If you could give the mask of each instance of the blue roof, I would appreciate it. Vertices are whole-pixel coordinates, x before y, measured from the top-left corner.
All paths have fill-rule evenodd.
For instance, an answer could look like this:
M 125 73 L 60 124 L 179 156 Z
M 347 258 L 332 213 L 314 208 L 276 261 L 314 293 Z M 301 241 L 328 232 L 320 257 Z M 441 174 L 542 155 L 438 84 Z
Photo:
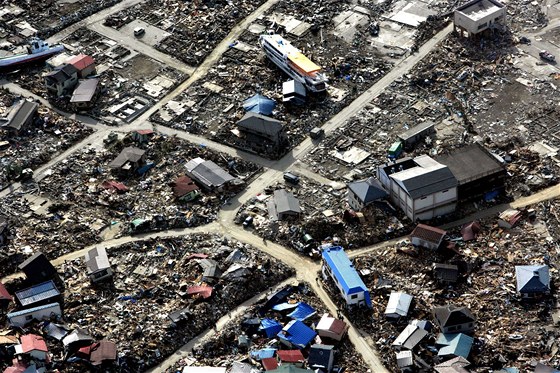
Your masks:
M 259 94 L 257 94 L 243 102 L 243 108 L 247 111 L 265 115 L 270 115 L 274 109 L 276 105 L 275 101 L 264 96 Z
M 11 318 L 23 315 L 26 315 L 33 312 L 45 309 L 56 307 L 60 308 L 60 305 L 57 303 L 52 303 L 45 305 L 27 309 L 15 312 L 9 313 L 7 315 L 8 318 Z
M 282 325 L 277 321 L 273 319 L 263 319 L 259 327 L 259 330 L 264 330 L 268 338 L 272 338 L 273 337 L 279 332 L 282 330 Z
M 293 346 L 301 349 L 306 347 L 313 339 L 316 335 L 316 332 L 310 328 L 301 321 L 297 320 L 293 320 L 286 324 L 284 328 L 276 335 L 280 338 L 278 339 L 289 342 Z
M 265 358 L 273 358 L 276 351 L 276 349 L 272 348 L 267 348 L 259 350 L 255 351 L 251 351 L 251 354 L 250 352 L 251 357 L 257 360 L 261 360 Z
M 440 334 L 437 339 L 436 344 L 442 346 L 438 352 L 438 356 L 446 356 L 451 355 L 464 357 L 465 359 L 468 358 L 474 339 L 468 335 L 461 333 L 456 334 Z
M 316 314 L 316 310 L 309 305 L 303 302 L 299 302 L 297 305 L 296 309 L 287 316 L 292 317 L 290 318 L 294 319 L 302 321 Z
M 15 292 L 15 294 L 22 306 L 26 306 L 35 303 L 50 299 L 56 297 L 60 295 L 60 293 L 52 280 L 36 285 L 26 289 Z
M 347 295 L 361 292 L 365 292 L 364 297 L 365 295 L 366 304 L 371 308 L 371 302 L 368 289 L 362 280 L 341 246 L 332 246 L 324 249 L 322 253 L 323 258 L 342 287 L 343 290 Z

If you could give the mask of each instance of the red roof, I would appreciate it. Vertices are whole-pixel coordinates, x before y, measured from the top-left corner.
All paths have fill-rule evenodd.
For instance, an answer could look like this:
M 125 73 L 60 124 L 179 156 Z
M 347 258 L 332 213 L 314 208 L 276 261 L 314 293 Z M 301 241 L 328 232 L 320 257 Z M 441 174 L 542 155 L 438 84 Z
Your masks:
M 116 360 L 117 351 L 116 344 L 111 341 L 103 340 L 98 342 L 91 345 L 91 351 L 90 360 L 93 365 L 100 365 L 103 361 L 108 360 Z
M 13 298 L 9 293 L 3 284 L 0 281 L 0 299 L 13 300 Z
M 27 368 L 27 367 L 24 363 L 16 361 L 14 360 L 14 365 L 9 367 L 5 369 L 3 373 L 23 373 Z
M 190 255 L 185 259 L 189 260 L 194 259 L 204 259 L 208 258 L 208 256 L 207 254 L 199 253 L 195 253 Z
M 138 130 L 134 131 L 141 135 L 148 135 L 154 133 L 154 131 L 150 129 L 143 129 L 142 130 Z
M 300 350 L 278 350 L 277 353 L 278 356 L 281 361 L 287 363 L 295 363 L 302 362 L 305 360 Z
M 199 188 L 192 180 L 192 179 L 187 176 L 181 176 L 174 181 L 173 186 L 173 193 L 176 198 L 181 197 L 195 190 L 199 190 Z
M 278 368 L 278 363 L 276 359 L 272 357 L 273 358 L 263 358 L 261 361 L 263 366 L 266 371 L 274 370 Z
M 101 185 L 101 187 L 107 190 L 112 190 L 116 191 L 123 192 L 129 191 L 125 184 L 119 182 L 106 180 Z
M 428 242 L 436 244 L 440 244 L 442 239 L 446 235 L 446 231 L 438 228 L 429 226 L 424 224 L 418 224 L 411 234 L 412 237 L 416 237 Z
M 68 63 L 72 65 L 77 69 L 81 71 L 90 66 L 95 64 L 95 63 L 94 59 L 90 56 L 83 54 L 79 54 L 68 61 Z
M 43 338 L 40 336 L 32 334 L 31 334 L 21 336 L 22 353 L 27 353 L 34 350 L 48 352 L 47 346 Z
M 212 293 L 213 289 L 211 286 L 192 286 L 187 289 L 187 294 L 191 295 L 195 295 L 199 294 L 205 299 L 210 297 Z

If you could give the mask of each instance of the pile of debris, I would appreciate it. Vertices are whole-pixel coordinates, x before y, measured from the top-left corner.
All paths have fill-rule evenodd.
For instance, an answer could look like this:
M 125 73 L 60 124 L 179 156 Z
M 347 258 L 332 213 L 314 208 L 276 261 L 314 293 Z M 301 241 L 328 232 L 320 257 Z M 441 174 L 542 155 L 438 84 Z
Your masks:
M 9 183 L 31 176 L 32 172 L 23 172 L 27 169 L 33 170 L 50 160 L 54 155 L 61 152 L 91 134 L 93 130 L 74 120 L 66 118 L 44 106 L 3 91 L 0 94 L 0 116 L 8 118 L 4 123 L 0 123 L 0 189 L 4 189 Z
M 169 0 L 161 1 L 151 0 L 112 15 L 105 20 L 104 24 L 118 29 L 136 19 L 140 19 L 170 34 L 155 46 L 159 51 L 173 56 L 194 67 L 200 65 L 212 50 L 226 37 L 233 27 L 260 6 L 265 1 L 261 0 L 255 2 L 245 1 L 234 4 L 226 2 L 216 2 L 200 4 L 195 2 L 189 2 L 177 3 Z
M 234 319 L 223 329 L 217 332 L 207 341 L 193 348 L 192 355 L 176 364 L 169 372 L 176 371 L 185 366 L 203 366 L 231 368 L 238 365 L 260 371 L 263 367 L 268 370 L 275 366 L 286 366 L 293 363 L 298 367 L 316 368 L 322 365 L 329 371 L 341 371 L 364 372 L 368 369 L 349 341 L 346 335 L 347 326 L 344 321 L 329 316 L 320 299 L 312 292 L 307 284 L 301 283 L 296 286 L 288 286 L 276 293 L 272 294 L 261 304 L 250 307 L 241 317 Z M 294 334 L 283 336 L 282 330 L 290 330 Z M 324 362 L 319 362 L 316 355 L 324 355 Z M 329 361 L 333 354 L 334 359 Z
M 87 263 L 79 259 L 62 264 L 56 271 L 62 274 L 63 287 L 57 281 L 57 289 L 63 289 L 63 311 L 54 322 L 26 323 L 25 331 L 45 337 L 47 343 L 51 362 L 62 371 L 76 371 L 83 360 L 69 357 L 82 358 L 79 354 L 66 355 L 66 363 L 62 365 L 62 359 L 70 349 L 66 342 L 70 335 L 77 334 L 74 339 L 87 344 L 95 340 L 108 340 L 115 343 L 119 358 L 108 366 L 109 371 L 143 371 L 161 361 L 195 336 L 212 325 L 242 302 L 293 275 L 293 271 L 275 260 L 264 256 L 247 245 L 215 235 L 187 235 L 176 239 L 156 239 L 126 244 L 112 249 L 108 252 L 108 259 L 99 260 L 100 248 L 92 249 L 86 257 Z M 104 263 L 109 269 L 108 275 L 101 278 L 92 274 L 92 269 L 98 270 Z M 11 283 L 6 287 L 12 294 L 21 288 L 21 284 Z M 11 312 L 10 323 L 15 323 L 15 317 Z M 3 333 L 11 336 L 14 332 Z M 3 365 L 10 360 L 2 360 Z
M 347 201 L 346 188 L 333 187 L 302 177 L 297 185 L 286 183 L 272 185 L 262 193 L 250 199 L 239 209 L 235 219 L 236 224 L 241 224 L 262 237 L 295 249 L 305 255 L 319 257 L 318 247 L 323 243 L 331 243 L 348 247 L 362 247 L 399 236 L 410 230 L 410 224 L 403 225 L 403 215 L 390 207 L 386 202 L 375 203 L 357 212 L 351 209 Z
M 547 202 L 538 206 L 524 218 L 515 221 L 513 228 L 503 228 L 506 223 L 495 218 L 466 225 L 460 230 L 448 232 L 449 240 L 437 250 L 420 247 L 413 248 L 402 246 L 389 248 L 354 260 L 356 269 L 361 272 L 372 294 L 373 313 L 356 312 L 348 315 L 358 326 L 372 335 L 387 367 L 396 372 L 400 367 L 399 354 L 395 360 L 396 351 L 412 351 L 414 364 L 432 366 L 452 357 L 468 358 L 469 371 L 480 372 L 514 366 L 523 371 L 529 371 L 538 361 L 554 366 L 558 365 L 556 337 L 559 333 L 556 300 L 549 294 L 557 280 L 557 271 L 552 265 L 557 259 L 554 241 L 559 233 L 546 228 L 559 228 L 558 215 L 550 215 L 550 210 L 557 210 L 557 203 Z M 448 306 L 466 307 L 474 325 L 458 328 L 441 320 L 437 306 Z M 543 293 L 531 293 L 528 301 L 521 268 L 538 268 Z M 449 344 L 442 342 L 441 329 L 448 336 L 462 336 L 457 345 L 464 350 L 451 353 L 440 348 Z M 412 296 L 412 302 L 400 302 L 396 318 L 389 310 L 393 298 L 404 297 Z M 545 214 L 548 221 L 553 223 L 548 227 L 544 220 Z M 421 320 L 422 327 L 414 320 Z

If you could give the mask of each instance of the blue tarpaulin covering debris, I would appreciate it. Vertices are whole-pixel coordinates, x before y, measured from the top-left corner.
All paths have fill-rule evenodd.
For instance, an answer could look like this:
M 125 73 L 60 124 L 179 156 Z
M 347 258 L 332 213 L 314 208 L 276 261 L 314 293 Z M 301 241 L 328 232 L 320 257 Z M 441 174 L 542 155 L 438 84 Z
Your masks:
M 282 329 L 282 325 L 277 321 L 273 319 L 263 319 L 260 325 L 259 330 L 264 330 L 268 338 L 271 338 L 278 334 Z
M 291 346 L 301 349 L 305 348 L 313 339 L 316 335 L 315 331 L 307 326 L 301 321 L 297 320 L 293 320 L 288 323 L 277 335 L 280 340 Z
M 277 350 L 273 348 L 266 348 L 261 350 L 251 351 L 250 353 L 251 357 L 256 360 L 259 361 L 265 358 L 272 358 Z
M 256 113 L 264 115 L 270 115 L 273 111 L 276 105 L 276 102 L 260 94 L 257 94 L 252 97 L 248 99 L 243 102 L 243 108 L 247 111 Z
M 289 314 L 287 315 L 293 319 L 294 319 L 302 321 L 310 317 L 316 313 L 315 309 L 313 308 L 309 305 L 303 302 L 299 302 L 295 310 Z

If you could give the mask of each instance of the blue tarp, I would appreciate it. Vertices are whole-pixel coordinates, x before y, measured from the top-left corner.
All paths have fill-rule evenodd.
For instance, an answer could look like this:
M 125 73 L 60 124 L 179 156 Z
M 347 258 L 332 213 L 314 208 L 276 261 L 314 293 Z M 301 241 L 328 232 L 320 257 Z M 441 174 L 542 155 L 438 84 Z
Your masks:
M 277 321 L 273 319 L 263 319 L 260 325 L 259 330 L 264 330 L 268 338 L 272 338 L 282 330 L 282 325 Z
M 243 107 L 246 111 L 253 112 L 264 115 L 270 115 L 273 111 L 276 105 L 276 102 L 260 94 L 257 94 L 252 97 L 248 99 L 243 102 Z
M 250 352 L 251 357 L 258 361 L 259 361 L 265 358 L 273 358 L 276 351 L 276 349 L 272 348 L 266 348 L 259 350 Z
M 290 345 L 295 347 L 301 349 L 305 348 L 313 339 L 316 335 L 315 331 L 307 326 L 301 321 L 297 320 L 293 320 L 288 323 L 277 335 L 280 340 L 286 342 Z
M 295 310 L 289 314 L 287 315 L 293 319 L 294 319 L 302 321 L 310 317 L 316 313 L 315 309 L 313 308 L 309 305 L 303 302 L 299 302 Z
M 278 304 L 271 308 L 276 311 L 281 311 L 289 309 L 296 308 L 297 307 L 299 303 L 292 303 L 294 304 L 288 303 L 280 303 L 282 304 Z

